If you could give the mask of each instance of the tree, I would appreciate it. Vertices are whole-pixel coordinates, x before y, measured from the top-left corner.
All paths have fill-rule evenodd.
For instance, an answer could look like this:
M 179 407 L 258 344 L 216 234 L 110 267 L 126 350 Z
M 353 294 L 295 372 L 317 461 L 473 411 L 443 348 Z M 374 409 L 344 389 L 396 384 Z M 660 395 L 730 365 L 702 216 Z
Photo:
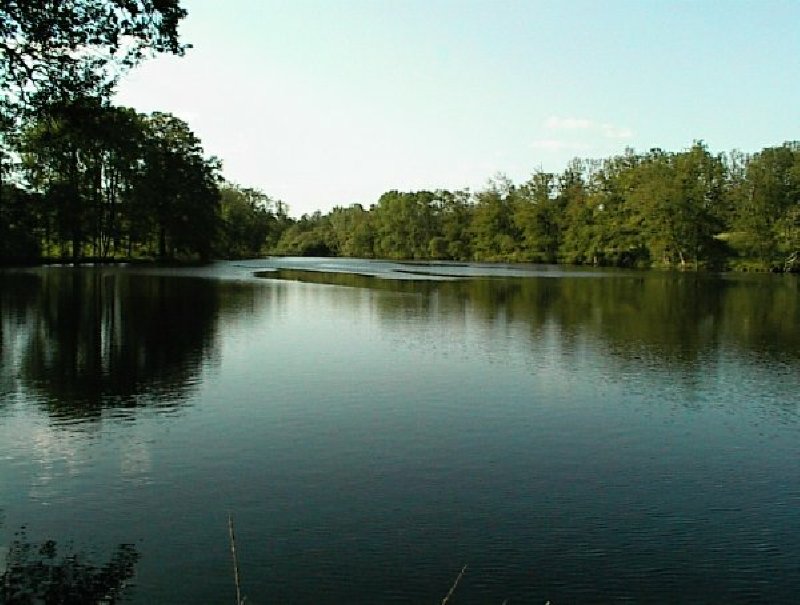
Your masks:
M 335 247 L 339 256 L 369 258 L 374 257 L 375 232 L 371 214 L 359 204 L 354 204 L 347 208 L 335 207 L 329 215 L 330 227 L 336 242 Z
M 278 220 L 275 215 L 277 205 L 265 194 L 258 189 L 243 188 L 227 183 L 221 188 L 220 195 L 222 228 L 217 253 L 226 258 L 242 258 L 255 257 L 264 253 L 272 238 L 277 239 Z
M 442 258 L 456 260 L 468 260 L 472 258 L 472 245 L 470 231 L 473 207 L 472 202 L 472 196 L 469 190 L 460 190 L 455 192 L 443 191 L 438 192 L 439 206 L 439 221 L 441 242 L 432 240 L 430 245 L 436 253 L 433 258 Z
M 28 262 L 37 260 L 41 252 L 41 242 L 38 228 L 42 207 L 42 197 L 12 185 L 4 185 L 5 190 L 1 194 L 6 203 L 0 207 L 0 223 L 3 227 L 0 237 L 0 259 Z
M 14 151 L 13 140 L 23 122 L 64 118 L 64 114 L 92 99 L 100 106 L 105 106 L 120 75 L 150 54 L 165 52 L 182 55 L 187 47 L 178 41 L 178 24 L 186 14 L 177 0 L 43 0 L 35 2 L 24 0 L 5 0 L 0 7 L 0 219 L 6 215 L 3 195 L 8 174 L 9 159 Z M 55 198 L 66 198 L 76 203 L 79 213 L 70 226 L 74 256 L 79 256 L 82 242 L 86 205 L 75 201 L 82 195 L 75 171 L 75 145 L 66 145 L 64 162 L 73 161 L 72 175 L 54 187 Z M 73 115 L 69 127 L 82 126 L 71 134 L 81 133 L 86 120 L 76 122 Z M 8 224 L 3 221 L 0 225 L 0 238 L 10 237 Z M 70 137 L 61 137 L 65 144 Z
M 800 142 L 787 143 L 778 147 L 766 148 L 752 157 L 745 170 L 745 178 L 737 197 L 738 205 L 734 224 L 741 237 L 741 246 L 745 254 L 756 257 L 763 267 L 770 267 L 780 254 L 789 252 L 798 245 L 793 235 L 800 195 Z
M 283 233 L 274 252 L 279 254 L 290 255 L 327 257 L 339 254 L 337 247 L 337 238 L 332 229 L 329 215 L 323 216 L 319 210 L 310 215 L 305 214 L 298 220 L 289 226 Z
M 220 164 L 216 158 L 205 159 L 201 143 L 185 122 L 170 114 L 157 112 L 144 118 L 146 130 L 146 140 L 142 170 L 135 179 L 136 204 L 145 209 L 144 218 L 156 235 L 158 258 L 173 258 L 176 253 L 196 254 L 205 259 L 210 258 L 220 225 L 219 191 L 218 187 Z
M 521 254 L 525 260 L 537 262 L 556 262 L 561 237 L 560 230 L 560 198 L 556 198 L 556 182 L 554 174 L 537 171 L 532 175 L 531 179 L 518 189 L 513 209 L 514 224 L 522 237 Z
M 699 262 L 714 261 L 720 247 L 719 240 L 714 238 L 722 231 L 722 208 L 724 177 L 724 165 L 720 156 L 712 156 L 704 143 L 700 141 L 694 143 L 689 150 L 676 155 L 674 159 L 674 187 L 677 192 L 676 201 L 672 209 L 672 219 L 669 223 L 669 237 L 672 241 L 672 248 L 677 254 L 681 267 L 685 267 L 688 262 L 693 262 L 696 269 Z
M 488 188 L 477 195 L 476 203 L 472 215 L 472 221 L 470 229 L 473 239 L 473 251 L 475 259 L 488 261 L 511 260 L 518 249 L 519 233 L 513 219 L 513 212 L 516 190 L 512 182 L 505 175 L 499 175 L 490 181 Z
M 23 0 L 5 0 L 0 11 L 0 87 L 6 95 L 6 103 L 26 110 L 46 102 L 62 101 L 93 92 L 108 94 L 124 69 L 134 66 L 149 54 L 163 52 L 182 55 L 187 47 L 178 41 L 178 24 L 187 15 L 177 0 L 42 0 L 38 2 Z
M 559 247 L 559 257 L 563 262 L 580 264 L 593 262 L 596 254 L 592 247 L 596 229 L 595 215 L 597 210 L 593 202 L 587 176 L 588 169 L 580 159 L 572 161 L 559 179 L 559 206 L 561 210 L 561 239 Z
M 29 185 L 43 196 L 45 207 L 43 215 L 45 245 L 53 234 L 56 243 L 64 253 L 64 243 L 69 239 L 72 244 L 72 257 L 77 260 L 82 254 L 85 242 L 91 245 L 93 256 L 104 257 L 110 254 L 120 242 L 125 198 L 129 195 L 133 176 L 138 166 L 145 137 L 144 127 L 140 116 L 130 109 L 112 107 L 94 96 L 52 106 L 23 132 L 20 148 Z
M 380 198 L 375 213 L 376 238 L 375 249 L 377 254 L 386 258 L 401 259 L 427 258 L 429 241 L 436 231 L 434 202 L 435 196 L 431 191 L 401 192 L 394 190 L 384 193 Z
M 595 175 L 592 185 L 592 204 L 595 210 L 595 224 L 592 232 L 593 238 L 590 246 L 594 264 L 607 264 L 621 266 L 627 266 L 650 262 L 641 222 L 643 217 L 631 195 L 638 185 L 638 179 L 641 173 L 638 168 L 645 159 L 630 148 L 622 155 L 606 159 Z M 649 155 L 657 156 L 663 152 L 652 149 Z

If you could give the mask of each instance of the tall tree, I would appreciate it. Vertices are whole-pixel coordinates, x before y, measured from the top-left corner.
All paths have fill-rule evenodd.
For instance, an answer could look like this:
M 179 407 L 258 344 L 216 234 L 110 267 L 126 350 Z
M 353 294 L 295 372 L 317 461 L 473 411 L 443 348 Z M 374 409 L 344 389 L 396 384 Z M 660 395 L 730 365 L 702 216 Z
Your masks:
M 468 260 L 472 258 L 472 244 L 470 234 L 470 227 L 473 208 L 472 201 L 472 196 L 469 190 L 460 190 L 455 192 L 443 191 L 438 192 L 439 204 L 439 220 L 440 232 L 439 239 L 434 238 L 429 245 L 431 249 L 431 255 L 435 258 L 457 260 Z
M 559 179 L 559 205 L 562 211 L 561 224 L 562 228 L 559 252 L 559 258 L 564 262 L 581 264 L 594 262 L 596 251 L 592 249 L 596 226 L 595 215 L 597 211 L 593 203 L 589 181 L 590 166 L 585 165 L 583 161 L 575 159 L 569 165 Z
M 111 253 L 121 237 L 123 203 L 130 192 L 132 178 L 138 166 L 145 135 L 141 119 L 133 110 L 108 106 L 96 98 L 83 98 L 53 106 L 23 133 L 21 149 L 29 185 L 42 194 L 46 205 L 43 217 L 46 241 L 53 235 L 63 254 L 65 241 L 71 241 L 73 259 L 80 257 L 85 244 L 90 245 L 93 256 L 104 257 Z
M 147 210 L 145 216 L 156 234 L 158 257 L 171 258 L 177 253 L 197 254 L 202 258 L 210 258 L 220 225 L 219 191 L 218 187 L 220 164 L 216 158 L 205 159 L 201 143 L 185 122 L 170 114 L 157 112 L 145 118 L 147 136 L 142 171 L 137 175 L 136 190 L 136 203 Z
M 800 199 L 800 143 L 794 142 L 777 147 L 766 148 L 753 156 L 747 165 L 746 174 L 738 200 L 735 225 L 741 235 L 744 252 L 758 259 L 762 266 L 768 267 L 790 248 L 797 248 L 793 236 L 798 204 Z
M 560 242 L 561 199 L 556 196 L 556 180 L 554 174 L 536 171 L 531 178 L 518 189 L 513 209 L 514 224 L 521 236 L 521 257 L 525 260 L 537 262 L 552 262 L 556 260 Z
M 513 212 L 516 189 L 512 182 L 504 175 L 499 175 L 490 181 L 488 188 L 478 193 L 476 199 L 475 207 L 472 214 L 472 221 L 470 230 L 473 238 L 473 253 L 476 260 L 492 261 L 503 260 L 511 260 L 518 249 L 519 237 L 518 229 L 514 223 Z

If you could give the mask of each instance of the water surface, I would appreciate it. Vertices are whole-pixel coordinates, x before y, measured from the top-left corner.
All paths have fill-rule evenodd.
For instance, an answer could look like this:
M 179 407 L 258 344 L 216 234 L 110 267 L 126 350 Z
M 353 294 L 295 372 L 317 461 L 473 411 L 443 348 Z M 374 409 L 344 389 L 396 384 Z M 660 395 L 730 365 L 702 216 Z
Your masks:
M 469 565 L 452 603 L 677 602 L 793 602 L 800 591 L 800 398 L 800 292 L 796 276 L 731 276 L 566 270 L 555 267 L 384 263 L 346 260 L 282 259 L 220 264 L 194 269 L 56 267 L 0 272 L 0 545 L 9 544 L 22 525 L 32 543 L 53 539 L 103 562 L 119 544 L 133 544 L 139 555 L 134 578 L 124 594 L 130 602 L 224 602 L 234 599 L 226 515 L 235 517 L 243 587 L 249 602 L 440 602 L 465 562 Z

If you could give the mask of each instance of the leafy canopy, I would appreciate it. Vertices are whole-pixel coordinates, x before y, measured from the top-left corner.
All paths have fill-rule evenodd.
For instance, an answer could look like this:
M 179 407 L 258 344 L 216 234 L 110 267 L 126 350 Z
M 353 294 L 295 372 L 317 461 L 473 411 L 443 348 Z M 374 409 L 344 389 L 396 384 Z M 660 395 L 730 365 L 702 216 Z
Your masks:
M 187 47 L 178 41 L 178 25 L 186 13 L 177 0 L 42 0 L 34 2 L 27 0 L 4 0 L 0 9 L 0 88 L 6 108 L 12 105 L 22 109 L 29 109 L 45 102 L 61 101 L 87 94 L 107 95 L 125 69 L 132 67 L 150 54 L 164 52 L 182 55 Z

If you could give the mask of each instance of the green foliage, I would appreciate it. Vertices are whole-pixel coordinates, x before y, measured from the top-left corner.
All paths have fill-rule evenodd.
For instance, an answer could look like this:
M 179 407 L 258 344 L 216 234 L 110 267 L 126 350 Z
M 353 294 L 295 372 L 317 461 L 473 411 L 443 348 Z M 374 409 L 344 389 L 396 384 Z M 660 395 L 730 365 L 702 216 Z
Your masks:
M 788 143 L 748 157 L 738 152 L 713 156 L 703 142 L 697 142 L 681 153 L 653 149 L 640 155 L 629 148 L 624 154 L 602 160 L 573 160 L 561 175 L 536 171 L 529 180 L 517 186 L 501 174 L 475 195 L 467 191 L 386 192 L 369 211 L 358 205 L 303 217 L 286 230 L 273 251 L 283 254 L 310 254 L 407 259 L 547 262 L 644 267 L 654 266 L 687 269 L 752 266 L 762 268 L 795 267 L 800 245 L 800 143 Z
M 94 256 L 107 256 L 119 235 L 120 206 L 123 201 L 126 184 L 130 183 L 140 156 L 139 152 L 144 136 L 141 118 L 131 110 L 109 107 L 96 98 L 84 98 L 62 105 L 49 107 L 47 112 L 23 131 L 18 147 L 22 154 L 24 176 L 31 189 L 40 192 L 44 200 L 44 210 L 40 217 L 45 244 L 58 245 L 63 249 L 67 240 L 72 242 L 72 257 L 82 256 L 84 244 L 89 244 Z
M 280 235 L 288 220 L 285 211 L 285 205 L 280 202 L 276 202 L 260 190 L 240 187 L 232 184 L 225 184 L 220 192 L 222 227 L 215 254 L 227 258 L 252 258 L 265 254 L 279 239 Z
M 778 147 L 766 148 L 749 159 L 744 170 L 744 176 L 737 181 L 731 193 L 734 199 L 735 211 L 732 229 L 736 234 L 733 240 L 742 256 L 756 259 L 762 268 L 769 268 L 781 265 L 785 257 L 800 249 L 797 229 L 800 204 L 800 142 L 790 142 Z
M 539 262 L 553 262 L 557 260 L 561 237 L 560 227 L 562 199 L 555 197 L 556 188 L 554 175 L 537 171 L 526 184 L 523 184 L 518 190 L 514 200 L 513 220 L 520 237 L 519 256 L 526 261 Z
M 176 255 L 209 259 L 220 228 L 218 178 L 219 164 L 214 158 L 206 159 L 199 141 L 184 122 L 169 114 L 157 113 L 147 116 L 128 109 L 109 106 L 96 98 L 82 98 L 66 104 L 50 107 L 43 116 L 23 130 L 18 146 L 22 159 L 22 175 L 31 190 L 41 197 L 40 211 L 29 215 L 45 251 L 78 260 L 87 254 L 99 258 L 123 255 L 157 255 L 161 258 L 172 258 Z
M 218 160 L 204 158 L 200 143 L 185 123 L 169 114 L 138 115 L 132 110 L 110 106 L 108 99 L 121 73 L 158 51 L 182 55 L 186 47 L 178 41 L 177 26 L 186 13 L 177 0 L 67 0 L 39 2 L 7 1 L 0 8 L 0 235 L 3 239 L 0 258 L 7 261 L 56 254 L 78 260 L 89 254 L 96 257 L 157 253 L 162 259 L 179 255 L 209 259 L 219 234 Z M 26 194 L 4 184 L 9 177 L 26 185 Z M 18 156 L 23 164 L 16 168 L 10 160 Z
M 160 51 L 182 55 L 186 47 L 178 42 L 178 24 L 187 15 L 177 0 L 51 0 L 40 2 L 20 0 L 5 0 L 0 8 L 0 89 L 6 91 L 4 111 L 29 112 L 54 104 L 60 104 L 89 95 L 107 98 L 121 73 L 139 62 L 146 56 Z
M 375 255 L 382 258 L 403 259 L 418 259 L 429 258 L 429 241 L 436 233 L 436 195 L 428 191 L 409 193 L 403 193 L 396 191 L 389 191 L 381 196 L 374 212 L 375 238 Z
M 721 159 L 712 157 L 702 143 L 695 143 L 690 150 L 676 154 L 655 150 L 634 159 L 632 165 L 616 178 L 623 184 L 625 213 L 622 220 L 626 231 L 632 236 L 631 249 L 640 248 L 653 262 L 667 266 L 678 265 L 683 268 L 712 260 L 717 245 L 714 236 L 723 228 L 719 216 L 723 170 Z
M 441 251 L 439 255 L 433 258 L 453 260 L 468 260 L 472 258 L 472 242 L 470 237 L 471 219 L 473 209 L 471 195 L 468 189 L 454 192 L 439 191 L 438 196 L 440 200 L 439 213 L 440 232 L 434 248 Z
M 362 206 L 357 203 L 347 208 L 336 207 L 328 216 L 330 229 L 334 241 L 333 246 L 337 255 L 352 257 L 370 258 L 374 256 L 375 233 L 372 214 L 364 210 Z
M 472 245 L 474 260 L 487 261 L 513 260 L 518 247 L 520 235 L 514 221 L 513 211 L 515 203 L 515 188 L 509 179 L 501 175 L 491 181 L 489 187 L 484 191 L 478 192 L 470 226 L 470 234 L 472 238 Z
M 274 251 L 278 254 L 296 256 L 334 256 L 338 253 L 336 237 L 331 228 L 331 222 L 328 216 L 323 216 L 319 211 L 310 216 L 304 214 L 300 219 L 289 226 L 283 233 Z
M 158 257 L 171 258 L 178 254 L 196 254 L 203 259 L 210 259 L 219 224 L 219 162 L 214 158 L 206 159 L 199 140 L 191 131 L 186 123 L 170 114 L 156 113 L 144 118 L 145 134 L 143 168 L 137 176 L 138 202 L 148 208 L 154 221 L 158 239 Z
M 597 264 L 599 251 L 598 238 L 603 211 L 597 198 L 592 193 L 587 182 L 588 176 L 580 161 L 574 161 L 565 171 L 559 180 L 559 191 L 562 227 L 559 253 L 563 262 L 574 264 Z

